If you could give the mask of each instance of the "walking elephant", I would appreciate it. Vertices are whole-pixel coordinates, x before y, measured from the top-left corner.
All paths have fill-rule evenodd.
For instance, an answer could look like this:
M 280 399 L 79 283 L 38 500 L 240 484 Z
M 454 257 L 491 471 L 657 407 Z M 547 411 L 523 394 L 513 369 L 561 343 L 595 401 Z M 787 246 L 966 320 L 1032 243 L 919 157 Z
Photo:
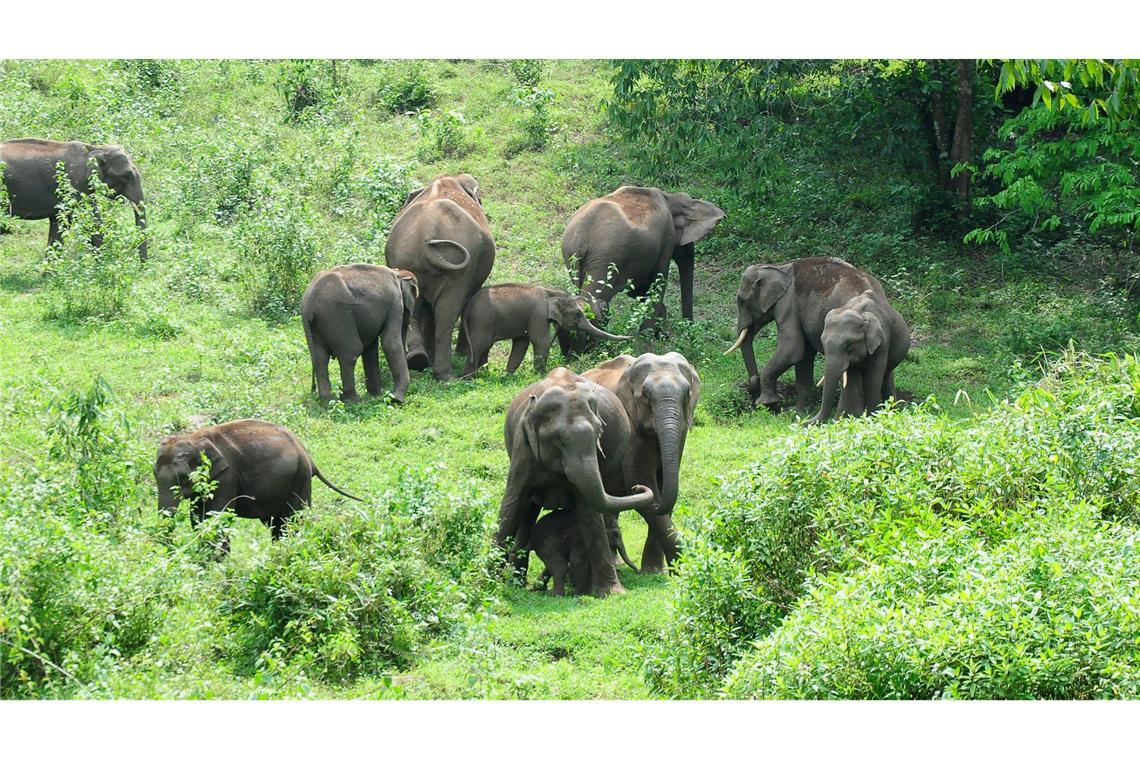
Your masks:
M 541 508 L 555 502 L 574 509 L 590 570 L 588 588 L 594 596 L 625 592 L 616 575 L 613 555 L 608 543 L 603 515 L 631 509 L 647 509 L 655 501 L 652 492 L 642 484 L 632 485 L 629 495 L 614 495 L 626 491 L 622 464 L 630 439 L 630 425 L 621 403 L 610 391 L 564 368 L 555 368 L 542 380 L 523 389 L 513 400 L 507 412 L 505 430 L 506 447 L 510 457 L 507 483 L 500 509 L 495 545 L 506 548 L 508 539 L 515 538 L 511 550 L 516 570 L 525 577 L 531 533 Z
M 9 200 L 8 215 L 24 219 L 50 219 L 48 246 L 60 241 L 60 199 L 56 173 L 58 164 L 63 164 L 72 188 L 83 193 L 90 193 L 90 177 L 93 171 L 118 196 L 124 198 L 132 205 L 137 226 L 145 232 L 146 218 L 140 172 L 130 157 L 119 145 L 94 145 L 76 141 L 62 142 L 30 138 L 22 138 L 0 143 L 0 164 L 4 164 L 3 177 Z M 147 244 L 144 238 L 138 249 L 140 260 L 147 261 Z
M 663 572 L 666 561 L 672 565 L 679 553 L 677 536 L 671 517 L 679 492 L 679 470 L 688 431 L 692 428 L 701 386 L 698 373 L 682 354 L 671 352 L 663 355 L 647 353 L 635 358 L 629 355 L 621 355 L 585 372 L 583 376 L 612 391 L 622 404 L 631 425 L 631 442 L 625 458 L 623 470 L 627 483 L 646 483 L 651 489 L 655 498 L 651 507 L 638 510 L 648 524 L 648 533 L 641 561 L 641 573 Z
M 821 339 L 825 356 L 825 370 L 823 378 L 823 395 L 820 411 L 810 423 L 820 424 L 828 420 L 832 412 L 836 390 L 842 384 L 841 412 L 856 415 L 871 412 L 894 394 L 893 371 L 906 358 L 911 342 L 910 333 L 900 314 L 883 299 L 878 298 L 869 288 L 846 304 L 827 313 Z
M 814 358 L 823 350 L 821 339 L 826 315 L 833 309 L 840 307 L 865 290 L 869 290 L 885 304 L 886 295 L 879 281 L 870 274 L 837 257 L 808 257 L 777 265 L 765 264 L 751 265 L 743 273 L 737 295 L 737 339 L 725 354 L 741 349 L 749 382 L 759 384 L 758 402 L 774 410 L 778 407 L 777 380 L 788 368 L 795 366 L 797 410 L 801 415 L 806 414 L 812 395 Z M 752 342 L 760 329 L 772 321 L 776 323 L 777 347 L 761 371 L 757 369 Z
M 554 582 L 553 593 L 560 596 L 565 593 L 565 582 L 568 575 L 573 574 L 572 587 L 578 593 L 587 593 L 589 566 L 574 509 L 558 509 L 548 513 L 537 522 L 532 532 L 528 548 L 544 562 L 544 570 L 539 580 L 540 587 L 545 589 L 551 578 Z M 617 553 L 630 568 L 637 570 L 627 553 L 616 515 L 606 514 L 605 519 L 610 550 Z
M 349 264 L 335 267 L 317 274 L 306 289 L 301 302 L 302 323 L 312 362 L 313 382 L 323 402 L 332 398 L 328 367 L 330 357 L 336 357 L 340 368 L 342 383 L 342 398 L 346 401 L 359 401 L 355 383 L 355 361 L 362 356 L 367 390 L 372 395 L 380 395 L 379 348 L 383 349 L 394 383 L 392 398 L 399 403 L 403 403 L 409 379 L 405 348 L 406 334 L 418 293 L 416 278 L 411 272 L 370 264 Z
M 470 174 L 455 176 L 440 175 L 425 187 L 409 193 L 404 207 L 395 219 L 385 247 L 385 259 L 389 267 L 407 270 L 415 274 L 420 290 L 408 337 L 408 365 L 413 369 L 425 369 L 431 365 L 436 379 L 451 379 L 452 333 L 466 302 L 485 282 L 492 268 L 495 250 L 489 226 L 480 201 L 478 184 Z
M 180 498 L 192 502 L 191 521 L 195 526 L 210 514 L 232 509 L 239 517 L 260 519 L 271 531 L 274 539 L 280 538 L 286 521 L 311 500 L 311 479 L 315 476 L 337 493 L 358 501 L 362 500 L 345 492 L 325 478 L 319 471 L 298 438 L 290 430 L 278 425 L 250 418 L 207 427 L 188 433 L 168 437 L 160 445 L 153 470 L 158 489 L 158 507 L 161 512 L 173 516 Z M 203 457 L 209 458 L 209 477 L 218 484 L 210 499 L 200 499 L 193 489 L 190 474 L 203 464 Z

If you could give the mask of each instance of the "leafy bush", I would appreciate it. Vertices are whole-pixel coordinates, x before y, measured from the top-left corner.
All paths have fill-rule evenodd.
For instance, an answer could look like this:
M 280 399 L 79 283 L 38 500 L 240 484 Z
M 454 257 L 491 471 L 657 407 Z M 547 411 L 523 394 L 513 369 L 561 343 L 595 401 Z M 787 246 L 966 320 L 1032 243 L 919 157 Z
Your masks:
M 384 84 L 379 94 L 379 99 L 384 108 L 394 113 L 416 112 L 429 108 L 435 104 L 437 97 L 434 85 L 430 79 L 425 61 L 415 60 L 399 62 L 388 68 L 389 79 Z
M 361 181 L 373 241 L 380 241 L 386 238 L 395 217 L 402 208 L 409 192 L 416 186 L 407 165 L 395 162 L 388 159 L 383 159 L 376 162 Z
M 335 63 L 303 59 L 288 61 L 282 65 L 276 85 L 278 91 L 284 102 L 287 120 L 296 122 L 301 121 L 335 103 L 339 92 L 338 82 L 334 79 Z
M 521 122 L 521 134 L 512 139 L 508 144 L 505 153 L 509 157 L 524 151 L 539 151 L 545 147 L 554 128 L 551 123 L 549 109 L 554 100 L 554 94 L 551 90 L 531 87 L 516 89 L 513 95 L 515 104 L 523 109 L 524 116 Z
M 432 161 L 441 158 L 461 158 L 469 152 L 472 146 L 467 133 L 466 121 L 462 113 L 449 109 L 448 112 L 435 114 L 429 111 L 421 111 L 417 117 L 417 128 L 421 138 L 417 148 L 417 156 L 423 161 Z
M 508 68 L 511 74 L 521 87 L 533 89 L 537 87 L 542 78 L 544 67 L 544 61 L 540 59 L 515 59 L 508 62 Z

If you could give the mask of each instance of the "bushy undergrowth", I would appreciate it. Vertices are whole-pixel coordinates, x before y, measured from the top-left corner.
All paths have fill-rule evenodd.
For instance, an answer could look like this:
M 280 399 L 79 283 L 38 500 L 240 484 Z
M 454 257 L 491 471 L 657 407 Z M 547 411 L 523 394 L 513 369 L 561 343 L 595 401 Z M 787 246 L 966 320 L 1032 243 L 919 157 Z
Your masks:
M 761 453 L 761 464 L 730 479 L 687 547 L 677 585 L 674 623 L 650 662 L 649 677 L 656 688 L 672 696 L 716 695 L 737 659 L 754 647 L 771 647 L 765 640 L 808 595 L 832 588 L 828 603 L 796 610 L 805 638 L 840 637 L 848 616 L 870 615 L 859 573 L 879 564 L 890 577 L 934 572 L 951 550 L 942 544 L 952 534 L 1015 562 L 1036 544 L 1016 542 L 1046 506 L 1059 522 L 1040 528 L 1040 535 L 1072 530 L 1071 505 L 1084 502 L 1097 513 L 1083 525 L 1107 529 L 1111 519 L 1133 526 L 1140 515 L 1140 489 L 1135 478 L 1140 448 L 1140 365 L 1135 356 L 1098 360 L 1067 353 L 1044 380 L 971 424 L 953 422 L 928 407 L 884 413 L 872 420 L 854 420 L 794 434 Z M 1088 557 L 1074 556 L 1077 572 L 1092 574 L 1108 542 L 1120 548 L 1131 544 L 1131 527 L 1091 534 Z M 996 597 L 981 593 L 959 597 L 956 627 L 988 620 Z M 958 682 L 952 671 L 934 694 L 1010 694 L 1011 685 Z M 1019 696 L 1087 696 L 1089 692 L 1074 681 L 1069 691 L 1030 679 Z M 843 682 L 839 673 L 820 695 L 883 696 L 893 691 L 859 693 L 863 682 Z M 896 651 L 893 618 L 885 613 L 876 623 L 884 658 Z M 733 686 L 733 695 L 765 695 L 758 677 Z M 969 656 L 984 659 L 995 639 L 978 636 Z M 1126 590 L 1134 568 L 1121 566 L 1115 582 Z M 991 636 L 1019 638 L 1015 630 L 993 626 Z M 993 576 L 1014 585 L 1015 567 L 1003 576 L 994 565 Z M 989 653 L 1000 658 L 1018 657 L 1018 647 Z M 790 672 L 771 666 L 772 679 L 791 678 Z M 934 593 L 920 581 L 913 588 L 917 596 Z M 1023 662 L 1005 661 L 1003 667 L 1033 669 Z M 1130 657 L 1109 642 L 1112 656 Z M 969 563 L 958 574 L 966 582 Z M 1100 618 L 1102 627 L 1118 623 Z M 1054 646 L 1046 635 L 1042 647 Z

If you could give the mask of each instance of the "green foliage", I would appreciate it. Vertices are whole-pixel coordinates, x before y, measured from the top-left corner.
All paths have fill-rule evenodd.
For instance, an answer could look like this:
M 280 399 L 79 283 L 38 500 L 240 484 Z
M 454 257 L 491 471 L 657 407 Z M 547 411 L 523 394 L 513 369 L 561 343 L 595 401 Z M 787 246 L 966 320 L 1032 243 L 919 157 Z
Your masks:
M 322 111 L 335 103 L 340 94 L 339 83 L 334 79 L 335 62 L 304 59 L 294 59 L 282 64 L 276 86 L 278 92 L 284 103 L 287 119 L 295 122 L 302 121 Z
M 508 62 L 508 69 L 521 88 L 536 89 L 541 81 L 545 67 L 542 59 L 514 59 Z
M 174 86 L 178 83 L 179 77 L 176 65 L 171 61 L 163 59 L 125 59 L 114 62 L 131 77 L 144 92 L 160 91 Z
M 416 186 L 407 165 L 386 158 L 377 161 L 365 175 L 361 182 L 363 193 L 368 211 L 372 239 L 377 241 L 386 239 L 394 219 L 402 208 L 409 192 Z
M 465 119 L 461 112 L 454 110 L 444 112 L 436 113 L 429 111 L 421 111 L 417 116 L 416 122 L 420 140 L 417 149 L 417 157 L 424 162 L 445 158 L 461 158 L 468 154 L 472 148 Z
M 379 92 L 379 99 L 384 108 L 393 113 L 417 112 L 430 108 L 437 102 L 437 92 L 429 75 L 426 63 L 421 60 L 396 62 L 387 69 L 387 78 Z
M 509 157 L 524 151 L 540 151 L 547 145 L 550 135 L 556 128 L 551 124 L 550 107 L 554 100 L 554 94 L 550 89 L 530 88 L 517 88 L 513 94 L 515 104 L 522 108 L 525 115 L 521 122 L 521 134 L 511 140 L 504 153 Z

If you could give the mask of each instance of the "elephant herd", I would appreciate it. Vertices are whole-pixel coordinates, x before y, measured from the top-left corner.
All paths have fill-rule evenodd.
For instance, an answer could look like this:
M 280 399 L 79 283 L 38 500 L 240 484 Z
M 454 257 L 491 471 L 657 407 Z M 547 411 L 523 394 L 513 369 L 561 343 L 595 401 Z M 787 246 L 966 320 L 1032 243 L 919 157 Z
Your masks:
M 495 246 L 474 176 L 441 176 L 410 194 L 395 219 L 385 248 L 386 265 L 348 264 L 317 273 L 301 297 L 301 318 L 312 366 L 312 387 L 324 401 L 332 398 L 328 361 L 339 361 L 342 399 L 356 402 L 355 362 L 362 358 L 367 392 L 381 395 L 379 352 L 383 351 L 393 379 L 392 400 L 404 403 L 410 371 L 431 369 L 439 381 L 452 378 L 452 337 L 459 322 L 457 350 L 465 357 L 465 379 L 485 365 L 494 342 L 513 341 L 506 371 L 515 372 L 531 346 L 537 370 L 544 372 L 554 332 L 565 357 L 582 350 L 593 339 L 628 340 L 602 329 L 611 299 L 620 291 L 646 298 L 675 260 L 680 274 L 682 315 L 693 319 L 694 246 L 726 216 L 717 206 L 684 193 L 627 185 L 584 205 L 569 220 L 562 239 L 562 256 L 578 294 L 535 284 L 509 283 L 483 287 L 494 265 Z M 640 571 L 660 572 L 679 555 L 679 540 L 671 518 L 678 498 L 680 464 L 702 386 L 697 371 L 683 355 L 673 353 L 618 356 L 578 375 L 561 366 L 517 393 L 507 410 L 504 433 L 510 463 L 494 541 L 518 574 L 525 577 L 531 550 L 540 556 L 559 595 L 569 582 L 575 594 L 621 594 L 615 552 L 630 566 L 616 517 L 623 511 L 636 510 L 648 524 Z M 813 392 L 813 362 L 824 353 L 823 400 L 812 424 L 829 420 L 838 394 L 841 414 L 858 415 L 872 411 L 894 394 L 893 371 L 910 349 L 910 332 L 875 277 L 836 257 L 812 257 L 781 264 L 757 264 L 744 270 L 737 295 L 737 340 L 726 353 L 741 350 L 750 388 L 760 404 L 777 407 L 776 379 L 794 366 L 798 411 L 805 413 Z M 160 510 L 172 514 L 181 499 L 191 502 L 193 523 L 225 508 L 264 522 L 278 539 L 288 518 L 310 500 L 312 477 L 354 500 L 322 475 L 294 433 L 260 420 L 238 420 L 167 438 L 161 443 L 154 468 Z M 51 219 L 51 240 L 59 236 L 54 165 L 64 162 L 73 187 L 83 192 L 92 171 L 134 205 L 140 224 L 145 224 L 139 171 L 121 148 L 17 139 L 0 145 L 12 216 Z M 761 327 L 775 321 L 778 345 L 766 364 L 758 370 L 752 343 Z M 642 328 L 659 329 L 664 310 L 659 293 Z M 192 473 L 206 467 L 216 490 L 203 494 Z

